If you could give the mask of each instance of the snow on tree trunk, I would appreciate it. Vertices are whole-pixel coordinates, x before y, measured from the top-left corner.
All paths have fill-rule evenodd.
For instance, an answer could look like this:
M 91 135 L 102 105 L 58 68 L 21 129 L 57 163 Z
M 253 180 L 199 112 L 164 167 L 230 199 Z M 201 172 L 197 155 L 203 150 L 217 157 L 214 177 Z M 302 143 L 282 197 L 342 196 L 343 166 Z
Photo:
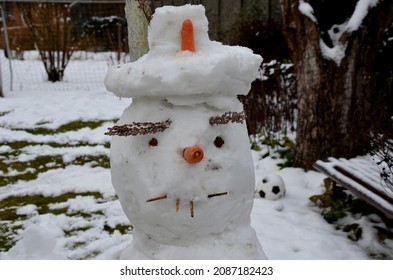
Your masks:
M 343 2 L 337 1 L 336 11 L 337 15 L 322 7 L 324 1 L 281 0 L 285 30 L 289 44 L 293 51 L 293 59 L 297 81 L 298 103 L 297 141 L 295 157 L 295 165 L 309 169 L 316 160 L 326 158 L 330 156 L 341 157 L 352 157 L 366 152 L 368 148 L 373 111 L 376 97 L 373 92 L 374 80 L 374 63 L 384 31 L 391 24 L 393 17 L 393 11 L 388 0 L 380 0 L 377 6 L 375 0 L 363 0 L 346 2 L 347 6 L 352 3 L 353 7 L 345 8 L 352 11 L 341 23 L 339 18 L 335 24 L 330 24 L 328 30 L 324 30 L 324 19 L 334 20 L 338 15 L 337 9 L 341 8 Z M 325 35 L 329 35 L 331 40 L 323 41 Z M 359 10 L 359 5 L 363 5 L 362 14 Z
M 149 49 L 148 45 L 147 34 L 148 30 L 148 26 L 150 19 L 151 14 L 150 1 L 146 0 L 126 0 L 125 7 L 125 13 L 128 25 L 128 38 L 130 54 L 131 62 L 135 61 L 142 56 L 147 53 Z

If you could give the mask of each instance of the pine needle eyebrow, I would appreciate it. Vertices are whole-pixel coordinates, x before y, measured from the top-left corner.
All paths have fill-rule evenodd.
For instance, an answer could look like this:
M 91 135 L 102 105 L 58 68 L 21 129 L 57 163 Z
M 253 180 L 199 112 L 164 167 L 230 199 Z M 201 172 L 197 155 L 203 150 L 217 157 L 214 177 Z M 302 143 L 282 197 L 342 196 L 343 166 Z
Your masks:
M 114 127 L 109 128 L 105 135 L 114 136 L 133 136 L 140 135 L 153 134 L 164 131 L 168 128 L 169 128 L 171 124 L 171 120 L 165 120 L 167 121 L 157 122 L 133 122 L 130 124 L 118 125 L 112 126 Z
M 227 112 L 223 114 L 218 116 L 214 116 L 209 118 L 209 124 L 212 126 L 217 125 L 221 125 L 231 123 L 242 123 L 245 121 L 246 117 L 245 112 L 243 111 L 241 112 Z

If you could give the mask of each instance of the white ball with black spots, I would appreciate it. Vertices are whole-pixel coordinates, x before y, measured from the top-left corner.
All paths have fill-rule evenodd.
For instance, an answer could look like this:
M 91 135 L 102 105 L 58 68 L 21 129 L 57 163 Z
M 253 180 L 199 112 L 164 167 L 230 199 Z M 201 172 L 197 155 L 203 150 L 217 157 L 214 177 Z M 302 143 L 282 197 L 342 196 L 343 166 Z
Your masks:
M 273 174 L 263 178 L 263 179 L 257 182 L 256 187 L 255 196 L 258 197 L 264 198 L 270 200 L 277 200 L 285 196 L 286 191 L 286 187 L 284 182 L 281 176 L 277 174 Z

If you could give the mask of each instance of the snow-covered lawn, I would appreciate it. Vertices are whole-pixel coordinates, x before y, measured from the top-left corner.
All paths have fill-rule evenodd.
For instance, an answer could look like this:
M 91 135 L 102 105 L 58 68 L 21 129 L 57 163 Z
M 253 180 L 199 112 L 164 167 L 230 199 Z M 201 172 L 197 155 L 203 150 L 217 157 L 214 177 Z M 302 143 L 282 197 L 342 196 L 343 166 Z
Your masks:
M 56 91 L 53 84 L 39 81 L 30 82 L 24 88 L 5 93 L 6 97 L 0 100 L 0 259 L 113 259 L 118 257 L 121 250 L 132 241 L 132 229 L 121 208 L 112 185 L 109 165 L 110 137 L 103 134 L 111 127 L 130 103 L 130 99 L 119 99 L 106 91 L 102 83 L 96 82 L 94 89 L 85 86 L 86 82 L 66 76 L 67 81 L 57 85 Z M 282 200 L 270 201 L 256 197 L 252 214 L 252 225 L 255 229 L 266 254 L 271 259 L 348 259 L 393 258 L 393 245 L 391 239 L 386 239 L 383 244 L 378 240 L 376 228 L 384 227 L 381 218 L 375 215 L 346 217 L 348 223 L 357 223 L 363 228 L 362 237 L 357 241 L 350 240 L 345 232 L 335 229 L 335 225 L 329 224 L 320 215 L 321 210 L 310 201 L 309 197 L 324 192 L 323 175 L 314 171 L 305 172 L 297 168 L 286 168 L 282 170 L 276 165 L 283 160 L 265 156 L 267 147 L 263 146 L 261 151 L 253 151 L 257 180 L 277 171 L 286 182 L 287 194 Z M 87 60 L 70 62 L 73 77 L 77 77 L 83 63 L 93 63 Z M 28 60 L 29 70 L 33 72 L 40 67 L 40 61 Z M 104 71 L 93 79 L 103 81 Z

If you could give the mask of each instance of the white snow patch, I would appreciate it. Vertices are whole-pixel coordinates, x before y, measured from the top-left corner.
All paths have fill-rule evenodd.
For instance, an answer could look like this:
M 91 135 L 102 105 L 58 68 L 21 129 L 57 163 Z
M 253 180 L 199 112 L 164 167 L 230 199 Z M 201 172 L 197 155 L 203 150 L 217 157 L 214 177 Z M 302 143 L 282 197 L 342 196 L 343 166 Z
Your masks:
M 374 7 L 378 4 L 379 0 L 359 0 L 356 5 L 354 12 L 349 20 L 346 28 L 347 32 L 351 33 L 359 29 L 360 26 L 364 19 L 367 15 L 369 10 L 370 9 Z
M 21 239 L 17 242 L 15 246 L 10 249 L 7 254 L 9 259 L 19 259 L 17 260 L 32 259 L 42 260 L 49 259 L 67 259 L 67 252 L 64 247 L 63 241 L 64 233 L 57 223 L 57 219 L 52 215 L 42 215 L 40 220 L 40 224 L 30 224 L 21 234 Z
M 343 44 L 339 42 L 331 48 L 325 44 L 325 43 L 321 38 L 320 41 L 320 46 L 323 57 L 327 59 L 332 60 L 339 66 L 340 65 L 342 60 L 345 56 L 345 53 L 347 44 Z
M 317 23 L 317 20 L 315 16 L 314 15 L 314 11 L 311 5 L 303 0 L 301 0 L 299 1 L 299 5 L 298 7 L 300 12 L 304 15 L 311 19 L 313 22 Z
M 16 210 L 17 215 L 21 215 L 32 216 L 38 214 L 37 207 L 37 206 L 33 204 L 30 204 L 23 206 L 17 209 L 17 212 Z

